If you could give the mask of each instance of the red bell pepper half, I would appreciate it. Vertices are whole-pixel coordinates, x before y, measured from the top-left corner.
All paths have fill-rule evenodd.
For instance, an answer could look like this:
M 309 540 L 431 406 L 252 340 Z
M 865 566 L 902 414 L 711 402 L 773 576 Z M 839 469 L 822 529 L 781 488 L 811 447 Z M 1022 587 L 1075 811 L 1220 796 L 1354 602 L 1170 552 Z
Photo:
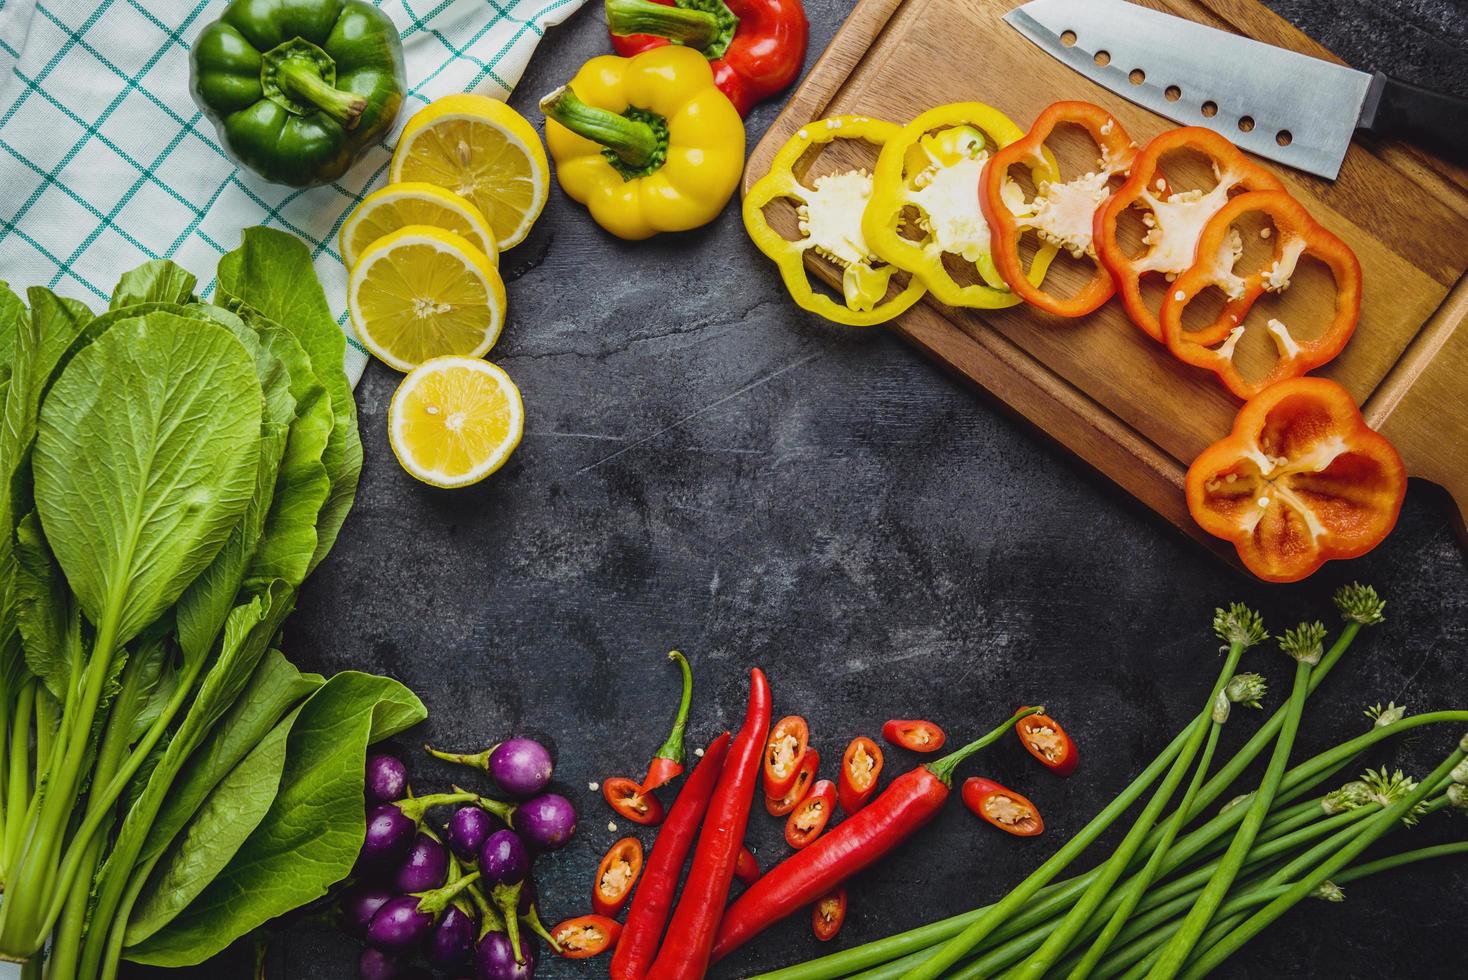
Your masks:
M 962 799 L 969 810 L 990 824 L 1014 836 L 1030 837 L 1040 834 L 1044 828 L 1043 820 L 1034 804 L 1025 797 L 993 781 L 980 777 L 971 777 L 965 781 L 962 787 Z
M 1075 744 L 1058 722 L 1046 714 L 1036 714 L 1025 718 L 1016 724 L 1015 730 L 1022 744 L 1031 755 L 1053 772 L 1061 776 L 1069 776 L 1076 770 L 1079 757 Z
M 581 916 L 563 921 L 550 931 L 559 946 L 560 955 L 570 959 L 582 959 L 594 957 L 616 946 L 623 930 L 622 924 L 604 915 L 595 914 Z
M 849 744 L 843 756 L 838 783 L 838 796 L 841 807 L 849 815 L 865 804 L 875 793 L 884 761 L 882 751 L 872 739 L 860 735 Z
M 784 833 L 787 843 L 796 850 L 803 848 L 819 837 L 829 822 L 837 802 L 836 786 L 829 780 L 819 780 L 812 788 L 808 796 L 788 815 Z
M 614 916 L 619 912 L 629 897 L 642 869 L 644 856 L 640 841 L 632 837 L 626 837 L 613 844 L 600 863 L 593 892 L 593 909 L 603 916 Z
M 804 757 L 808 749 L 809 729 L 805 719 L 794 715 L 781 718 L 772 729 L 765 746 L 763 760 L 763 783 L 764 795 L 768 798 L 783 797 L 795 783 Z
M 922 720 L 888 720 L 883 727 L 883 738 L 890 743 L 912 751 L 924 753 L 940 750 L 946 741 L 946 735 L 940 727 L 930 722 Z
M 716 86 L 728 97 L 742 117 L 748 115 L 753 106 L 789 86 L 800 73 L 808 41 L 808 23 L 801 0 L 676 0 L 605 0 L 605 12 L 613 50 L 626 58 L 673 41 L 701 51 L 710 61 Z
M 782 797 L 766 797 L 765 806 L 768 813 L 773 816 L 786 816 L 800 803 L 805 799 L 815 781 L 820 759 L 818 750 L 810 746 L 806 752 L 791 788 Z
M 602 783 L 603 796 L 615 812 L 620 816 L 639 825 L 654 826 L 662 822 L 665 813 L 663 803 L 650 793 L 645 792 L 637 782 L 625 777 L 610 777 Z
M 812 931 L 818 940 L 824 942 L 831 940 L 837 935 L 845 921 L 847 906 L 847 893 L 845 888 L 837 888 L 834 892 L 819 899 L 812 907 Z

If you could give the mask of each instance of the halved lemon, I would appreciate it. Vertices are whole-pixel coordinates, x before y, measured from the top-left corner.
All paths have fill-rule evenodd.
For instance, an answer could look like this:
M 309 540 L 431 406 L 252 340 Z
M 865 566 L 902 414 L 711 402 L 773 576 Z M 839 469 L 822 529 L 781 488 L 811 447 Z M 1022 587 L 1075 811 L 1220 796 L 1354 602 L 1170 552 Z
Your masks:
M 547 202 L 549 163 L 538 134 L 526 119 L 501 101 L 471 92 L 443 96 L 417 112 L 406 124 L 391 161 L 390 178 L 393 182 L 424 181 L 447 189 L 474 203 L 494 231 L 498 248 L 506 249 L 522 241 Z
M 418 366 L 405 377 L 391 401 L 388 416 L 390 445 L 403 467 L 414 477 L 435 487 L 452 488 L 475 484 L 501 467 L 521 441 L 524 422 L 523 404 L 517 387 L 501 367 L 475 358 L 452 356 L 435 358 Z
M 480 250 L 459 234 L 424 225 L 410 225 L 376 240 L 366 248 L 348 275 L 348 308 L 356 333 L 364 345 L 385 364 L 405 372 L 434 357 L 449 355 L 479 357 L 489 351 L 501 333 L 505 319 L 506 293 L 497 269 Z
M 448 190 L 426 182 L 411 181 L 386 186 L 367 196 L 352 212 L 343 224 L 339 234 L 339 243 L 344 264 L 351 269 L 368 245 L 389 233 L 410 225 L 427 225 L 444 229 L 464 237 L 481 250 L 492 263 L 498 265 L 498 250 L 495 237 L 484 217 L 471 202 Z

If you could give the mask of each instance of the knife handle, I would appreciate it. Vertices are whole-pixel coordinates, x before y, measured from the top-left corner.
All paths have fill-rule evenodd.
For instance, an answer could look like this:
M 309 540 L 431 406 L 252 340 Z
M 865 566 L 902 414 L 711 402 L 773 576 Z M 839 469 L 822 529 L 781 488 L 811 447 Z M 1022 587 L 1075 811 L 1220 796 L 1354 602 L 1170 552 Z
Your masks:
M 1377 72 L 1368 91 L 1367 103 L 1361 116 L 1361 128 L 1379 137 L 1399 138 L 1431 151 L 1454 163 L 1468 166 L 1468 99 L 1424 88 Z

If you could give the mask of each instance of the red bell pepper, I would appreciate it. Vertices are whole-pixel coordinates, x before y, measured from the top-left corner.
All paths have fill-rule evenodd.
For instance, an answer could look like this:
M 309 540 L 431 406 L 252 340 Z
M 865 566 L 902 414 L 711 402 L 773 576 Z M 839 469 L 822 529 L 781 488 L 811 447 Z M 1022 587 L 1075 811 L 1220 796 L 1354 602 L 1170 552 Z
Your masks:
M 551 930 L 551 935 L 555 940 L 563 957 L 571 959 L 591 958 L 617 946 L 624 926 L 603 914 L 582 915 L 563 921 Z
M 773 727 L 765 745 L 763 760 L 763 787 L 766 798 L 778 798 L 784 796 L 795 783 L 804 757 L 808 749 L 809 729 L 805 719 L 794 715 L 781 718 Z
M 625 837 L 614 843 L 600 862 L 593 891 L 593 909 L 603 916 L 615 916 L 627 901 L 642 869 L 644 860 L 643 848 L 639 840 L 632 837 Z
M 686 781 L 672 806 L 647 859 L 643 879 L 632 900 L 623 937 L 618 945 L 610 966 L 611 980 L 643 980 L 654 958 L 668 918 L 685 861 L 690 851 L 724 765 L 730 742 L 730 733 L 724 732 L 712 741 Z
M 801 0 L 675 0 L 613 0 L 605 0 L 605 12 L 613 49 L 625 58 L 674 41 L 701 51 L 710 61 L 716 86 L 728 97 L 742 117 L 748 115 L 753 106 L 789 86 L 798 75 L 804 60 L 808 39 L 808 23 Z
M 816 779 L 820 757 L 818 750 L 810 746 L 805 754 L 795 780 L 788 792 L 778 798 L 766 797 L 765 806 L 768 813 L 773 816 L 786 816 L 807 796 Z
M 682 677 L 682 694 L 672 729 L 667 739 L 654 755 L 642 784 L 643 792 L 650 792 L 666 784 L 684 771 L 686 759 L 685 732 L 691 704 L 692 690 L 691 666 L 681 652 L 675 650 L 668 653 L 668 658 L 679 666 Z
M 751 670 L 751 691 L 744 724 L 734 742 L 716 786 L 695 852 L 689 874 L 659 953 L 648 975 L 649 980 L 697 980 L 706 974 L 719 923 L 726 906 L 738 853 L 747 827 L 750 807 L 759 781 L 760 760 L 770 725 L 771 699 L 769 685 L 761 669 Z M 764 877 L 749 890 L 758 888 Z
M 971 777 L 964 782 L 961 792 L 962 799 L 969 810 L 990 824 L 1012 835 L 1026 837 L 1039 835 L 1045 827 L 1038 810 L 1029 799 L 997 783 L 982 777 Z
M 1014 293 L 1035 307 L 1062 317 L 1082 317 L 1100 307 L 1116 291 L 1112 276 L 1096 256 L 1093 237 L 1095 215 L 1109 196 L 1111 182 L 1129 169 L 1138 149 L 1119 122 L 1101 107 L 1077 100 L 1054 103 L 1043 110 L 1024 137 L 996 151 L 980 175 L 980 207 L 990 228 L 992 255 L 998 272 Z M 1015 201 L 1013 193 L 1006 195 L 1012 167 L 1023 166 L 1032 170 L 1047 165 L 1046 141 L 1059 124 L 1074 124 L 1086 130 L 1100 149 L 1101 156 L 1096 169 L 1067 181 L 1042 182 L 1031 201 Z M 1075 258 L 1088 257 L 1096 263 L 1094 275 L 1072 298 L 1061 298 L 1028 281 L 1020 247 L 1021 236 L 1033 230 L 1041 240 L 1068 252 Z
M 1068 776 L 1075 772 L 1079 758 L 1077 747 L 1060 724 L 1046 714 L 1035 714 L 1021 720 L 1016 726 L 1015 730 L 1022 744 L 1031 755 L 1057 775 Z
M 1334 358 L 1344 348 L 1356 328 L 1361 303 L 1362 269 L 1350 246 L 1315 221 L 1298 201 L 1282 191 L 1250 191 L 1232 198 L 1207 223 L 1198 241 L 1196 262 L 1174 280 L 1163 299 L 1160 316 L 1163 337 L 1173 355 L 1187 363 L 1214 371 L 1234 395 L 1246 401 L 1280 381 L 1300 376 Z M 1254 302 L 1265 292 L 1281 292 L 1288 286 L 1301 254 L 1312 254 L 1329 268 L 1335 280 L 1335 309 L 1328 324 L 1311 339 L 1299 339 L 1277 318 L 1266 322 L 1279 355 L 1273 367 L 1262 377 L 1246 378 L 1234 363 L 1235 346 L 1245 330 L 1244 319 Z M 1242 277 L 1233 268 L 1239 252 L 1230 246 L 1234 222 L 1248 213 L 1265 213 L 1273 220 L 1274 261 L 1268 266 Z M 1192 300 L 1210 287 L 1218 287 L 1231 302 L 1213 323 L 1198 330 L 1184 330 L 1183 313 Z
M 1044 709 L 1032 708 L 1020 712 L 989 733 L 949 755 L 900 775 L 873 801 L 811 844 L 770 869 L 724 912 L 712 953 L 714 961 L 726 956 L 772 924 L 831 893 L 853 875 L 870 866 L 935 817 L 950 794 L 954 769 L 972 754 L 1002 737 L 1019 719 Z
M 736 862 L 734 874 L 736 878 L 746 885 L 751 884 L 761 876 L 761 870 L 757 860 L 751 851 L 746 846 L 741 848 Z
M 640 784 L 626 777 L 610 777 L 602 782 L 602 792 L 606 801 L 618 815 L 639 825 L 654 826 L 662 822 L 665 813 L 663 803 L 650 793 L 644 792 Z
M 830 780 L 819 780 L 812 788 L 810 793 L 787 817 L 784 833 L 787 844 L 797 850 L 803 848 L 819 837 L 828 824 L 837 803 L 836 787 Z
M 841 807 L 849 815 L 865 804 L 875 793 L 884 761 L 881 749 L 869 738 L 860 735 L 849 744 L 843 756 L 838 782 L 838 796 Z
M 834 938 L 844 923 L 847 907 L 847 891 L 843 888 L 837 888 L 834 892 L 819 899 L 812 907 L 812 931 L 819 941 L 825 942 Z
M 940 750 L 946 740 L 946 735 L 940 727 L 930 722 L 922 720 L 888 720 L 883 727 L 883 738 L 890 743 L 912 751 L 924 753 Z
M 1155 340 L 1163 340 L 1159 319 L 1143 299 L 1141 283 L 1146 276 L 1164 276 L 1171 280 L 1194 264 L 1197 244 L 1204 225 L 1228 200 L 1233 190 L 1283 190 L 1283 185 L 1269 170 L 1254 162 L 1225 137 L 1204 127 L 1184 127 L 1166 131 L 1149 142 L 1135 158 L 1127 180 L 1097 213 L 1094 240 L 1096 253 L 1113 277 L 1125 309 L 1134 323 Z M 1210 160 L 1218 179 L 1209 191 L 1168 192 L 1169 183 L 1158 172 L 1164 156 L 1185 149 L 1196 151 Z M 1144 251 L 1132 256 L 1117 240 L 1119 218 L 1130 208 L 1142 209 L 1148 229 L 1143 238 Z M 1211 342 L 1221 342 L 1227 335 L 1226 329 Z

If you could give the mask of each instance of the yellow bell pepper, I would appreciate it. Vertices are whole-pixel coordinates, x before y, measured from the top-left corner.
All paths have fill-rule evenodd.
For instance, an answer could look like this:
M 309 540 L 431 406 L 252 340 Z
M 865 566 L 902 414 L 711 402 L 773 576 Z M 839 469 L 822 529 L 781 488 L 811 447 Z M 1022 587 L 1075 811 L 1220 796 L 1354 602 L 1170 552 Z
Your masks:
M 769 172 L 748 190 L 743 205 L 744 224 L 754 244 L 776 263 L 788 291 L 797 304 L 832 321 L 853 326 L 873 325 L 887 321 L 911 307 L 926 291 L 921 279 L 914 275 L 896 297 L 885 301 L 896 268 L 880 261 L 862 235 L 861 216 L 873 192 L 873 178 L 863 169 L 817 176 L 809 186 L 798 179 L 793 170 L 812 145 L 829 143 L 837 139 L 859 139 L 880 147 L 896 136 L 900 129 L 890 122 L 857 116 L 840 116 L 810 123 L 799 130 L 773 158 Z M 813 289 L 804 266 L 804 254 L 811 250 L 843 270 L 843 304 Z M 763 210 L 776 198 L 796 200 L 801 238 L 792 241 L 770 226 Z
M 715 87 L 710 63 L 699 51 L 678 45 L 666 45 L 629 58 L 602 55 L 587 62 L 569 83 L 543 99 L 540 106 L 546 114 L 546 141 L 565 193 L 587 206 L 599 226 L 624 239 L 643 239 L 663 231 L 684 231 L 713 221 L 733 194 L 743 171 L 745 139 L 743 121 L 726 96 Z
M 938 300 L 950 306 L 992 309 L 1010 307 L 1021 302 L 998 273 L 991 254 L 989 230 L 979 204 L 979 177 L 992 152 L 1021 138 L 1025 132 L 999 111 L 980 102 L 966 102 L 941 106 L 922 113 L 885 144 L 874 169 L 874 194 L 862 217 L 862 233 L 877 256 L 920 279 Z M 944 265 L 944 254 L 956 254 L 973 265 L 982 282 L 959 284 Z M 1026 275 L 1038 287 L 1058 249 L 1047 244 L 1037 252 Z M 1059 179 L 1052 158 L 1033 168 L 1036 184 Z M 915 240 L 902 234 L 915 226 L 923 236 Z

